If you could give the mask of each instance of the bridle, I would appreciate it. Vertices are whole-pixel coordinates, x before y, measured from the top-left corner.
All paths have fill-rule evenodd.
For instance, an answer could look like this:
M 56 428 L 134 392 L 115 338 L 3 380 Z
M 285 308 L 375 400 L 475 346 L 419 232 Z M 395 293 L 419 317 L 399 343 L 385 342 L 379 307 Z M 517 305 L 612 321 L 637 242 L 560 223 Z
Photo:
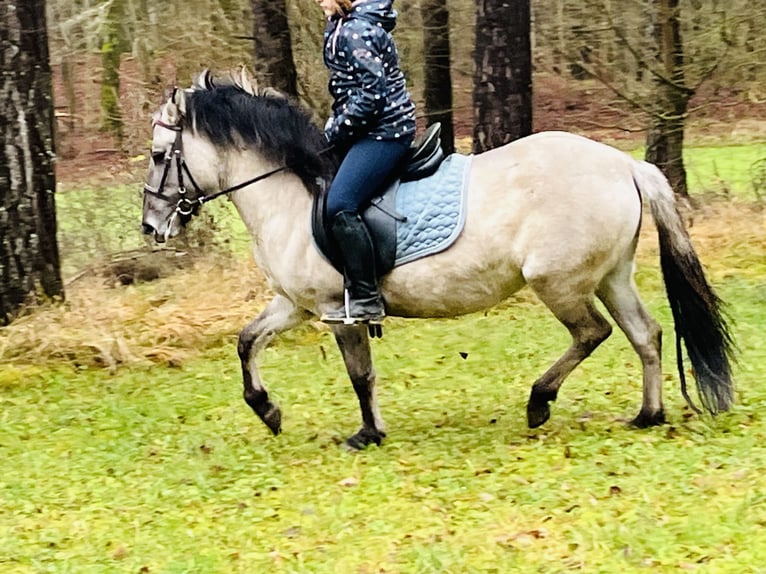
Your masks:
M 221 196 L 231 193 L 286 170 L 287 166 L 280 167 L 230 187 L 206 195 L 194 179 L 183 156 L 182 143 L 182 126 L 168 124 L 159 120 L 155 120 L 154 125 L 176 132 L 175 139 L 170 150 L 164 156 L 164 170 L 159 184 L 156 188 L 144 183 L 144 193 L 160 199 L 171 204 L 173 199 L 164 193 L 171 166 L 175 160 L 178 182 L 178 198 L 175 209 L 170 217 L 180 216 L 185 224 L 198 210 L 203 204 Z M 184 180 L 184 173 L 189 180 L 195 192 L 195 197 L 189 197 Z

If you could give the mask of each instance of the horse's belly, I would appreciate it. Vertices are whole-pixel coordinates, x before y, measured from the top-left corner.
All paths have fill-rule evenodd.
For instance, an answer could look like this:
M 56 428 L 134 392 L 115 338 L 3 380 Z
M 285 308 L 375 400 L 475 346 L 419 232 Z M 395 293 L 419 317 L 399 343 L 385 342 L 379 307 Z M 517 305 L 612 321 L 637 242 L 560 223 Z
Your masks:
M 467 256 L 459 241 L 454 246 L 442 253 L 396 268 L 382 283 L 389 314 L 406 317 L 450 317 L 483 310 L 501 302 L 524 286 L 524 280 L 517 266 L 508 259 L 486 257 L 486 253 L 473 251 L 473 257 Z

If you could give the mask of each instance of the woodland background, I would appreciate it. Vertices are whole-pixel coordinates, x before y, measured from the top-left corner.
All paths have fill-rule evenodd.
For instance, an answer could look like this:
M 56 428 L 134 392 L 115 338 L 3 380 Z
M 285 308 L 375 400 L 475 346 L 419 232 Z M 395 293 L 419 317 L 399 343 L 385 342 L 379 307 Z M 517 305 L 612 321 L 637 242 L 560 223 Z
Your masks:
M 149 114 L 160 104 L 163 92 L 173 85 L 188 86 L 194 74 L 205 68 L 222 71 L 253 62 L 252 0 L 170 0 L 159 3 L 142 0 L 52 0 L 48 2 L 51 56 L 54 65 L 59 152 L 63 160 L 116 150 L 138 155 L 147 147 Z M 606 139 L 641 139 L 652 94 L 647 28 L 648 0 L 536 0 L 531 3 L 534 111 L 534 130 L 559 129 L 587 132 Z M 766 94 L 766 5 L 742 0 L 680 0 L 686 86 L 696 90 L 690 105 L 689 121 L 698 136 L 763 137 L 766 130 L 760 125 Z M 324 26 L 320 11 L 311 0 L 287 0 L 288 14 L 301 99 L 323 119 L 329 108 L 325 73 L 321 60 L 321 34 Z M 473 30 L 476 6 L 468 0 L 449 0 L 449 10 L 455 113 L 458 137 L 470 135 L 472 119 Z M 396 36 L 411 91 L 422 102 L 423 32 L 420 1 L 397 2 L 400 15 Z
M 50 51 L 53 68 L 56 117 L 57 176 L 60 191 L 71 191 L 79 196 L 59 194 L 58 210 L 69 210 L 76 220 L 86 220 L 92 203 L 86 196 L 115 183 L 135 187 L 135 194 L 121 199 L 134 208 L 118 207 L 108 214 L 110 227 L 125 229 L 116 244 L 113 232 L 106 237 L 59 233 L 66 277 L 78 272 L 92 260 L 141 245 L 135 213 L 150 133 L 148 120 L 171 86 L 187 86 L 204 67 L 219 73 L 244 65 L 255 69 L 253 11 L 258 0 L 170 0 L 159 3 L 142 0 L 51 0 L 47 3 Z M 766 141 L 766 5 L 742 0 L 535 0 L 531 2 L 531 37 L 533 76 L 533 131 L 554 129 L 578 132 L 640 154 L 650 125 L 658 116 L 657 78 L 663 73 L 651 27 L 651 15 L 658 5 L 677 2 L 683 48 L 681 92 L 694 91 L 682 120 L 686 145 L 759 143 Z M 311 0 L 286 0 L 300 98 L 322 125 L 330 106 L 320 48 L 324 22 L 319 8 Z M 478 5 L 467 0 L 448 0 L 454 126 L 458 149 L 469 152 L 473 124 L 474 24 Z M 423 101 L 424 67 L 424 34 L 434 32 L 423 28 L 423 1 L 396 2 L 400 20 L 395 34 L 409 87 L 418 104 L 420 125 L 426 123 Z M 759 153 L 741 177 L 751 199 L 761 199 L 766 185 L 766 153 Z M 714 156 L 710 164 L 714 179 L 691 181 L 692 192 L 730 193 L 731 182 L 717 176 L 719 167 Z M 212 236 L 187 238 L 191 243 L 210 243 Z M 197 230 L 205 236 L 211 222 Z M 673 77 L 664 80 L 675 89 Z M 737 153 L 734 147 L 720 153 Z
M 5 572 L 326 573 L 435 572 L 762 572 L 766 559 L 766 341 L 763 324 L 766 313 L 766 75 L 766 2 L 736 0 L 532 0 L 533 129 L 566 129 L 595 137 L 642 157 L 661 69 L 651 42 L 650 9 L 678 2 L 684 52 L 682 89 L 694 91 L 683 119 L 693 212 L 684 214 L 709 279 L 726 303 L 741 354 L 735 370 L 737 405 L 719 417 L 699 417 L 687 408 L 678 390 L 673 344 L 664 345 L 668 425 L 639 431 L 624 424 L 639 406 L 642 383 L 635 356 L 624 337 L 614 335 L 568 379 L 549 424 L 529 431 L 523 414 L 530 384 L 565 348 L 569 335 L 527 291 L 486 313 L 432 321 L 387 320 L 387 337 L 374 343 L 381 401 L 390 430 L 384 446 L 353 456 L 339 448 L 359 411 L 330 332 L 315 322 L 281 336 L 262 354 L 264 379 L 284 410 L 285 434 L 273 438 L 241 399 L 241 374 L 236 355 L 237 333 L 269 299 L 268 286 L 247 255 L 246 239 L 226 202 L 207 204 L 183 240 L 159 252 L 145 244 L 140 232 L 141 194 L 152 114 L 172 85 L 185 86 L 205 66 L 219 72 L 253 61 L 253 6 L 267 0 L 47 0 L 0 0 L 6 10 L 46 4 L 56 106 L 56 213 L 66 300 L 26 307 L 0 334 L 0 571 Z M 323 21 L 314 0 L 287 0 L 300 95 L 322 123 L 329 107 L 319 47 Z M 490 0 L 449 0 L 457 148 L 471 150 L 474 16 Z M 396 35 L 408 79 L 423 118 L 423 34 L 421 1 L 396 0 L 401 16 Z M 662 286 L 655 235 L 648 217 L 639 245 L 635 279 L 646 303 L 672 341 L 672 318 Z M 12 142 L 18 113 L 0 114 L 0 133 Z M 135 265 L 147 252 L 165 257 L 165 265 Z M 1 189 L 0 201 L 30 196 Z

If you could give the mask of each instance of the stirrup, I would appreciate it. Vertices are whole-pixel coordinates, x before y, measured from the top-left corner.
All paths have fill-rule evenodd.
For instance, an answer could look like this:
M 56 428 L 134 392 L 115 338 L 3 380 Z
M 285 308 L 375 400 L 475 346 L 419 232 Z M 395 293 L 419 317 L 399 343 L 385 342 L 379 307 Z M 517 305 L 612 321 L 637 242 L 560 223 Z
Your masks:
M 363 324 L 373 326 L 382 326 L 386 315 L 377 315 L 373 317 L 364 317 L 338 316 L 335 315 L 331 312 L 322 315 L 320 321 L 327 324 L 339 324 L 348 325 Z
M 380 313 L 367 313 L 351 314 L 351 308 L 354 302 L 350 298 L 348 290 L 344 291 L 344 305 L 340 308 L 323 314 L 320 319 L 323 322 L 329 324 L 342 324 L 346 325 L 363 324 L 374 326 L 378 326 L 382 325 L 386 315 L 382 303 Z
M 329 324 L 342 324 L 346 325 L 363 324 L 374 326 L 378 326 L 382 325 L 386 316 L 385 313 L 373 315 L 361 316 L 351 316 L 346 305 L 345 307 L 323 314 L 319 321 Z

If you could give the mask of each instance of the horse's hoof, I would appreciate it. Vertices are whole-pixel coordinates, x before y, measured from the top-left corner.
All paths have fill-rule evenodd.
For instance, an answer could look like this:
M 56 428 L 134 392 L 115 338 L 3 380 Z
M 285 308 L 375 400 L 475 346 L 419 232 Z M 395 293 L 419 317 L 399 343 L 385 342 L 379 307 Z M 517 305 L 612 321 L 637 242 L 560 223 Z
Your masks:
M 663 409 L 653 413 L 644 412 L 643 408 L 630 424 L 637 428 L 647 428 L 653 426 L 659 426 L 667 423 Z
M 261 418 L 262 420 L 275 436 L 281 433 L 281 411 L 276 405 L 272 404 L 269 409 Z
M 346 440 L 346 445 L 351 449 L 358 451 L 363 450 L 371 444 L 374 444 L 380 446 L 386 435 L 384 431 L 376 431 L 364 428 L 362 428 L 355 434 Z
M 274 435 L 278 435 L 281 431 L 281 412 L 278 406 L 269 400 L 267 391 L 260 389 L 252 389 L 247 383 L 243 394 L 244 400 L 253 411 L 266 425 Z
M 549 403 L 555 401 L 557 397 L 557 391 L 541 390 L 536 390 L 533 386 L 527 406 L 528 428 L 537 428 L 546 422 L 550 417 L 550 410 Z
M 547 401 L 543 402 L 537 402 L 530 400 L 527 406 L 527 411 L 528 427 L 531 429 L 539 427 L 546 422 L 550 417 L 550 408 Z

